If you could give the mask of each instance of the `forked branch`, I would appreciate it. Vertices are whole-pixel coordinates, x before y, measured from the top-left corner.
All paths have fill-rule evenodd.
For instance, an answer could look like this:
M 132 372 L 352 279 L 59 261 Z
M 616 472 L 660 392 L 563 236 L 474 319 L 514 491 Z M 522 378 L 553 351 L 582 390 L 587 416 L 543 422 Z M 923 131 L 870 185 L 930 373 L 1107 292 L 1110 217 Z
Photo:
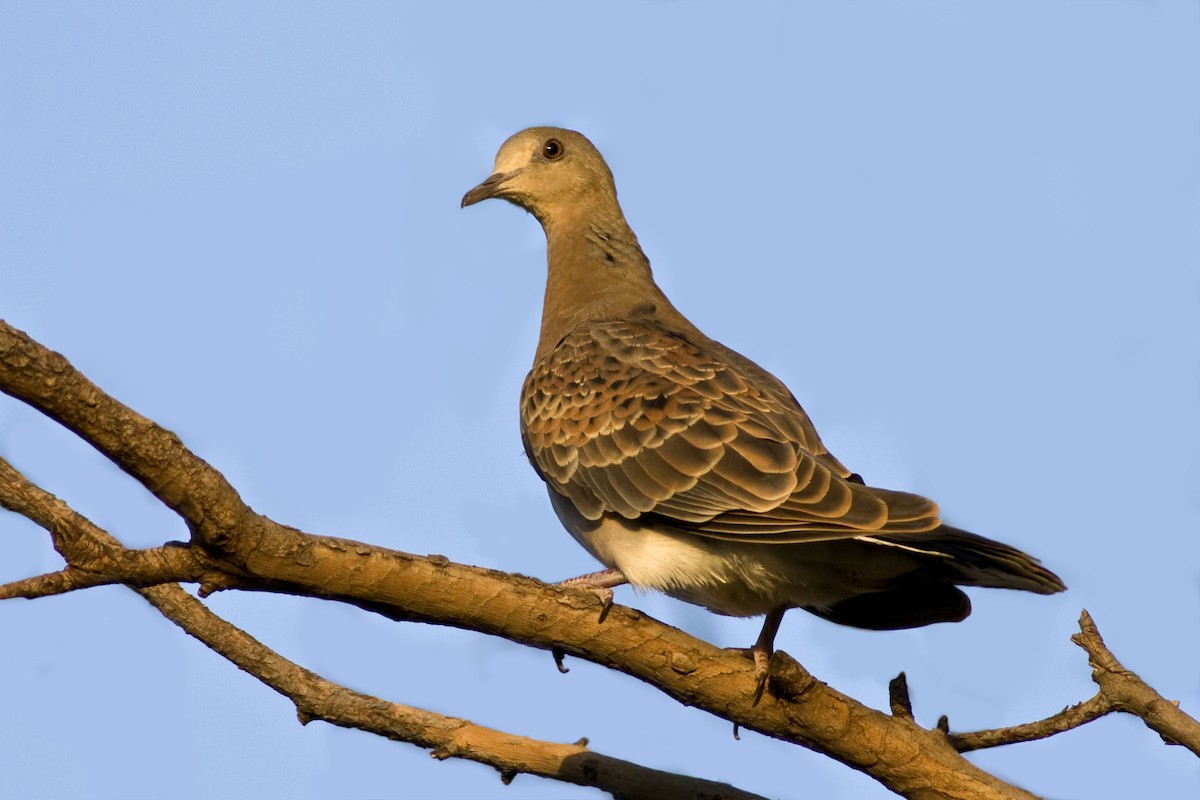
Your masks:
M 1137 714 L 1163 736 L 1196 749 L 1195 722 L 1128 673 L 1105 648 L 1086 614 L 1078 641 L 1090 653 L 1102 696 L 1040 723 L 966 735 L 923 729 L 912 720 L 907 693 L 899 681 L 893 688 L 892 716 L 872 709 L 823 684 L 782 652 L 772 658 L 770 690 L 757 704 L 751 662 L 619 605 L 601 622 L 598 601 L 589 593 L 546 585 L 527 578 L 384 549 L 359 542 L 303 533 L 252 512 L 220 473 L 192 453 L 175 436 L 105 394 L 58 355 L 0 321 L 0 390 L 28 403 L 80 435 L 179 514 L 192 530 L 192 542 L 132 552 L 0 460 L 0 503 L 45 527 L 68 564 L 62 571 L 0 586 L 0 598 L 44 596 L 106 583 L 128 584 L 198 639 L 295 701 L 302 719 L 322 719 L 433 748 L 436 757 L 459 756 L 490 763 L 506 775 L 528 772 L 604 788 L 618 796 L 691 797 L 748 797 L 732 787 L 659 772 L 594 754 L 582 746 L 535 742 L 352 692 L 285 660 L 221 619 L 173 583 L 198 582 L 202 593 L 225 589 L 269 591 L 344 601 L 395 619 L 450 625 L 588 659 L 648 682 L 671 696 L 753 730 L 814 749 L 869 774 L 897 793 L 910 798 L 1031 798 L 1029 794 L 975 767 L 956 752 L 1050 735 L 1116 709 Z M 639 793 L 638 786 L 654 786 L 651 794 Z
M 354 728 L 430 749 L 434 758 L 463 758 L 496 767 L 506 784 L 521 772 L 606 790 L 616 797 L 685 800 L 759 800 L 763 798 L 728 785 L 653 769 L 590 751 L 585 740 L 571 744 L 545 742 L 477 725 L 469 721 L 382 700 L 339 685 L 293 663 L 218 616 L 176 584 L 161 581 L 173 571 L 199 579 L 207 570 L 207 558 L 197 557 L 193 548 L 168 547 L 150 551 L 125 550 L 115 538 L 50 494 L 26 479 L 0 458 L 0 506 L 16 511 L 49 530 L 56 546 L 70 563 L 63 571 L 0 587 L 0 597 L 40 596 L 39 592 L 21 593 L 12 588 L 61 576 L 85 576 L 94 579 L 91 584 L 125 582 L 172 622 L 222 656 L 293 702 L 302 723 L 319 720 L 343 727 Z

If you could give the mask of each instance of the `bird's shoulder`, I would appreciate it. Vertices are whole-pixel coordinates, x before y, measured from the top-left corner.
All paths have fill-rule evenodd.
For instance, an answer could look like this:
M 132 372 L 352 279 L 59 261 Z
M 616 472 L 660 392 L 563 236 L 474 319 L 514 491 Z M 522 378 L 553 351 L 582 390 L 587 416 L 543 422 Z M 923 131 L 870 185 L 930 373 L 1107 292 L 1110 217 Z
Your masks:
M 727 511 L 762 512 L 784 503 L 798 489 L 814 481 L 824 487 L 851 474 L 825 450 L 805 413 L 785 387 L 764 370 L 710 340 L 648 321 L 589 322 L 570 331 L 534 364 L 523 386 L 521 401 L 521 433 L 529 458 L 540 475 L 590 518 L 612 510 L 629 519 L 650 511 L 684 521 L 702 522 Z
M 591 436 L 625 424 L 644 427 L 677 424 L 703 416 L 732 415 L 753 426 L 756 435 L 788 442 L 816 455 L 826 453 L 807 414 L 784 385 L 765 370 L 739 354 L 693 331 L 677 330 L 650 320 L 595 321 L 575 327 L 534 363 L 523 385 L 521 403 L 523 424 L 541 423 L 542 432 L 555 432 L 555 440 L 580 444 Z M 592 425 L 559 430 L 554 423 L 591 421 Z

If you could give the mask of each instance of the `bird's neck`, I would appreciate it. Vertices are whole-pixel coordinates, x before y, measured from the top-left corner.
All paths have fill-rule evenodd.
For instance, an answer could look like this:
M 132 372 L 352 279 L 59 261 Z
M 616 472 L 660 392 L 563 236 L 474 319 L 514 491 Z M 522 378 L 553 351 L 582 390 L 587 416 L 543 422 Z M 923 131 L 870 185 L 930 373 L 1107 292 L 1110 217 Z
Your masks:
M 667 309 L 674 310 L 652 278 L 649 262 L 618 207 L 608 212 L 558 216 L 542 221 L 547 237 L 548 274 L 536 360 L 555 347 L 562 338 L 579 325 L 591 322 L 621 320 L 655 315 Z

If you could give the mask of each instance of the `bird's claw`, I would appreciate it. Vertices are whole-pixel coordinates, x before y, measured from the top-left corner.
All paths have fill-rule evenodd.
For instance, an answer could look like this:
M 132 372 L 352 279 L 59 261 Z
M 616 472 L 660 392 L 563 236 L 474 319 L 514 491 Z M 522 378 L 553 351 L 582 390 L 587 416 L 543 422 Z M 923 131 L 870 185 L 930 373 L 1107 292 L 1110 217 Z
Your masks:
M 612 608 L 614 601 L 613 587 L 622 585 L 628 582 L 623 573 L 619 570 L 612 568 L 592 573 L 561 581 L 558 585 L 564 587 L 586 589 L 596 596 L 601 602 L 601 610 L 598 621 L 603 622 Z
M 756 683 L 756 688 L 753 695 L 752 704 L 754 707 L 758 704 L 762 697 L 766 688 L 769 676 L 769 665 L 770 653 L 756 648 L 752 650 L 752 656 L 754 663 L 754 672 Z
M 757 705 L 765 692 L 769 677 L 769 663 L 772 652 L 754 648 L 725 648 L 729 651 L 737 653 L 742 656 L 751 659 L 753 664 L 756 687 L 752 697 L 752 705 Z
M 614 593 L 611 588 L 598 588 L 592 590 L 601 602 L 601 608 L 598 620 L 600 623 L 604 622 L 614 603 Z

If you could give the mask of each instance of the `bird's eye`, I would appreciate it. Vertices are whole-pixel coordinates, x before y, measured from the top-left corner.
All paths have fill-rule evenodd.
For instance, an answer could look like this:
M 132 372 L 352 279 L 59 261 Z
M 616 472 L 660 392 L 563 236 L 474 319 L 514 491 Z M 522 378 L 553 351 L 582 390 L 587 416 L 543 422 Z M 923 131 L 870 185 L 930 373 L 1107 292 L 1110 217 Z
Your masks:
M 562 144 L 558 139 L 550 138 L 544 143 L 542 149 L 543 156 L 548 160 L 556 160 L 564 154 L 564 149 Z

